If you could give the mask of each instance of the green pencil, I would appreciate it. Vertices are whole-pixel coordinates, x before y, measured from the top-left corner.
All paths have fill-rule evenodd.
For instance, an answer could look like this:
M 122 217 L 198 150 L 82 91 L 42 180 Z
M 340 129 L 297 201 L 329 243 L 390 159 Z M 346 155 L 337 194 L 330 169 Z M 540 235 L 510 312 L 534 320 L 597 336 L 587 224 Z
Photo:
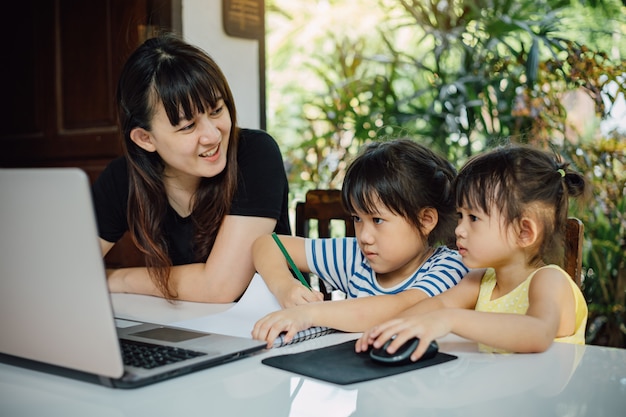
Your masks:
M 276 234 L 277 233 L 272 233 L 272 237 L 280 249 L 287 261 L 293 271 L 304 286 L 311 290 L 311 287 L 304 277 L 295 264 L 293 260 L 280 240 Z

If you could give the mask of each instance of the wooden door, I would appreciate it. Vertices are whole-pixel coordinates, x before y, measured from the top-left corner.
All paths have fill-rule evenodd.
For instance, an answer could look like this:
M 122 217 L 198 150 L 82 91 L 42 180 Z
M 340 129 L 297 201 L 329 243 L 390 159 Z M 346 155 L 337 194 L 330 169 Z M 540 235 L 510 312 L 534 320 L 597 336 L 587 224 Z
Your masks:
M 2 61 L 2 84 L 0 136 L 0 167 L 72 166 L 84 169 L 93 181 L 111 159 L 122 154 L 121 141 L 116 123 L 115 96 L 116 83 L 122 66 L 131 52 L 155 30 L 171 30 L 172 0 L 19 0 L 3 6 L 4 11 L 0 33 L 3 40 Z M 137 262 L 131 258 L 119 260 L 121 264 Z M 125 248 L 118 248 L 116 252 L 125 254 Z
M 85 169 L 93 179 L 108 161 L 121 154 L 121 144 L 116 123 L 114 99 L 116 83 L 122 65 L 130 53 L 146 36 L 150 28 L 171 26 L 171 1 L 131 0 L 21 0 L 13 2 L 11 14 L 5 14 L 1 28 L 4 47 L 2 116 L 4 120 L 0 129 L 0 166 L 78 166 Z

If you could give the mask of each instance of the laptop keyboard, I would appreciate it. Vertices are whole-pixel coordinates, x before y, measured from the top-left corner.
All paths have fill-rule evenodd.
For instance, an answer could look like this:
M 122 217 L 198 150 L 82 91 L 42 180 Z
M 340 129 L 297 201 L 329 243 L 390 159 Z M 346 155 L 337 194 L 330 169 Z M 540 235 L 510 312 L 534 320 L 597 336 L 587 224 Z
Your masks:
M 190 359 L 200 356 L 206 355 L 206 353 L 173 347 L 169 346 L 157 345 L 135 341 L 124 339 L 120 339 L 124 364 L 128 366 L 138 367 L 146 369 L 150 369 L 165 365 Z

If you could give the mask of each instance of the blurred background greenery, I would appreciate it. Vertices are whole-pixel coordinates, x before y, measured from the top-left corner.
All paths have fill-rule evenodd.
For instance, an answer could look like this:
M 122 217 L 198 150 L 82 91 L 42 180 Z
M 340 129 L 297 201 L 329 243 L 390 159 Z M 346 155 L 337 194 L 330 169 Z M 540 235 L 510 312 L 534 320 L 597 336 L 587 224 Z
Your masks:
M 439 151 L 460 167 L 471 155 L 510 140 L 553 149 L 586 175 L 594 187 L 593 201 L 582 206 L 571 205 L 571 213 L 585 222 L 585 233 L 583 289 L 590 309 L 587 343 L 626 347 L 626 173 L 626 111 L 623 106 L 626 89 L 626 0 L 322 0 L 299 2 L 288 0 L 267 0 L 267 127 L 282 147 L 290 183 L 292 201 L 303 200 L 307 190 L 317 188 L 340 188 L 347 165 L 366 141 L 408 136 Z

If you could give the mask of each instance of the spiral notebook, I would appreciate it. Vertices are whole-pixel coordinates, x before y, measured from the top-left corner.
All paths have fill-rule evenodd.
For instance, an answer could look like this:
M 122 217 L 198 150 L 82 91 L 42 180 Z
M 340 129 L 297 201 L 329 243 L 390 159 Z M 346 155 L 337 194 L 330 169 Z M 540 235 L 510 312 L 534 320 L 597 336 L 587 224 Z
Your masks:
M 281 309 L 280 305 L 259 274 L 255 274 L 250 284 L 241 299 L 231 308 L 221 313 L 177 322 L 170 325 L 193 330 L 242 337 L 251 338 L 251 333 L 255 323 L 261 318 L 270 313 Z M 279 347 L 311 339 L 335 332 L 337 330 L 327 327 L 317 326 L 298 332 L 291 342 L 286 343 L 282 335 L 273 343 L 273 347 Z

